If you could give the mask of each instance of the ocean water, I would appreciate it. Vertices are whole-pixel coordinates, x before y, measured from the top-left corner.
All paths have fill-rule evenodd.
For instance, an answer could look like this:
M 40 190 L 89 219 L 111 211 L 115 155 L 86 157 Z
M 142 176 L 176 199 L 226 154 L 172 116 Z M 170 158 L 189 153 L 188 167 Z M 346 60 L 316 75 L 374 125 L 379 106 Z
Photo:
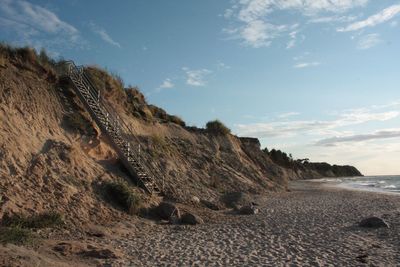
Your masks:
M 320 181 L 328 183 L 333 184 L 339 187 L 355 189 L 369 191 L 381 192 L 396 193 L 400 194 L 400 176 L 364 176 L 366 177 L 361 177 L 329 178 L 319 179 Z

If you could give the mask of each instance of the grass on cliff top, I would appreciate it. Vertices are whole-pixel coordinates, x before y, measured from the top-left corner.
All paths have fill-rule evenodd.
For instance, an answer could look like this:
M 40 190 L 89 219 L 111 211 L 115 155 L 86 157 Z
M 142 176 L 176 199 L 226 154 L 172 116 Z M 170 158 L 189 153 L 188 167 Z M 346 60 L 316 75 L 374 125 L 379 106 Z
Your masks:
M 0 60 L 4 65 L 6 59 L 17 59 L 24 63 L 37 64 L 41 66 L 48 71 L 53 73 L 55 76 L 55 72 L 54 68 L 57 62 L 50 57 L 43 48 L 39 53 L 34 49 L 27 46 L 23 47 L 14 47 L 4 43 L 0 43 Z
M 138 213 L 142 205 L 140 197 L 132 191 L 128 184 L 122 181 L 113 181 L 109 182 L 104 182 L 104 189 L 107 199 L 121 207 L 127 213 L 132 215 Z
M 211 121 L 207 122 L 206 126 L 206 130 L 210 132 L 211 133 L 219 135 L 225 135 L 230 134 L 231 130 L 220 121 L 218 120 L 213 120 L 215 121 Z

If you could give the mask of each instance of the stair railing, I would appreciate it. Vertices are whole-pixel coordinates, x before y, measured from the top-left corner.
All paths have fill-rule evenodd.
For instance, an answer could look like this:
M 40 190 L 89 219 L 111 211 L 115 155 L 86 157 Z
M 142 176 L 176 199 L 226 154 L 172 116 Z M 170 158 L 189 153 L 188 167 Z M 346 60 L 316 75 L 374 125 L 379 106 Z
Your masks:
M 155 178 L 158 177 L 153 170 L 154 166 L 151 164 L 152 160 L 146 153 L 140 153 L 141 142 L 137 136 L 134 132 L 136 132 L 129 126 L 120 118 L 115 110 L 112 106 L 108 104 L 100 92 L 100 90 L 97 90 L 88 76 L 84 70 L 84 66 L 76 66 L 73 61 L 66 61 L 68 74 L 77 78 L 85 87 L 85 88 L 90 95 L 93 101 L 97 101 L 99 107 L 104 116 L 107 118 L 111 125 L 117 133 L 123 137 L 123 141 L 127 146 L 127 154 L 126 156 L 129 162 L 129 158 L 133 157 L 143 169 L 145 173 L 149 176 L 157 186 L 158 184 Z M 137 143 L 138 150 L 130 149 L 134 147 L 131 143 L 132 139 Z M 122 150 L 124 153 L 125 154 L 125 150 Z M 151 167 L 147 166 L 150 164 Z M 164 181 L 163 186 L 164 188 Z

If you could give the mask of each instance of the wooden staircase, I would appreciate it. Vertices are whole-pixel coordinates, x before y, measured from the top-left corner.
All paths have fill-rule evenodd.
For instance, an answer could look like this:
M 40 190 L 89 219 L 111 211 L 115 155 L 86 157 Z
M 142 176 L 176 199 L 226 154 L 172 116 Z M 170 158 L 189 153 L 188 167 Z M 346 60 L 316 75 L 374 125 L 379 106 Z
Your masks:
M 113 147 L 116 151 L 122 162 L 133 178 L 144 190 L 151 194 L 158 194 L 162 192 L 156 182 L 156 176 L 152 166 L 150 157 L 140 151 L 140 142 L 136 135 L 133 134 L 131 130 L 118 115 L 116 111 L 110 106 L 102 96 L 99 90 L 95 87 L 86 73 L 83 66 L 76 66 L 73 61 L 67 61 L 62 63 L 63 65 L 61 69 L 62 75 L 67 76 L 72 82 L 75 91 L 89 113 L 100 129 L 109 139 Z

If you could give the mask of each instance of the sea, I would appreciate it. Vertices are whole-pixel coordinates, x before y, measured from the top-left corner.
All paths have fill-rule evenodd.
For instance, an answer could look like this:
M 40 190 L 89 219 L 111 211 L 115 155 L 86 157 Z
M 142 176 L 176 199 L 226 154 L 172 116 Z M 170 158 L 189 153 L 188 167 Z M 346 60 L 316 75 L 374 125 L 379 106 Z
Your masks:
M 363 177 L 355 177 L 333 178 L 328 178 L 318 179 L 319 181 L 334 185 L 338 187 L 354 189 L 366 191 L 381 192 L 400 194 L 400 176 L 365 176 Z

